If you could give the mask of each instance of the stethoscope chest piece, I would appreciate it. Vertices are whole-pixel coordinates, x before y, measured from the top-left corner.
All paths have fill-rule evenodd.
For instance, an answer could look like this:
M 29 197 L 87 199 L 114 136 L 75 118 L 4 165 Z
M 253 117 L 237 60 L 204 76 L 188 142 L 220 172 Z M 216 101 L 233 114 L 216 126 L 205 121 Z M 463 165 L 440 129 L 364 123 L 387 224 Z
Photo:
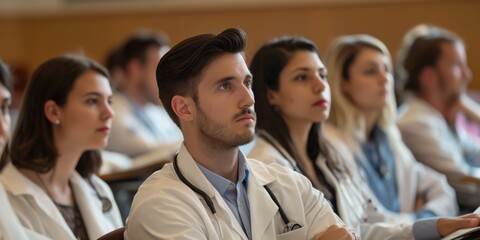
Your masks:
M 100 199 L 102 203 L 102 210 L 104 213 L 110 211 L 112 208 L 112 203 L 108 198 L 104 197 L 100 197 Z
M 88 182 L 94 191 L 97 197 L 100 201 L 102 204 L 102 212 L 105 213 L 111 210 L 112 208 L 112 204 L 111 200 L 106 197 L 100 195 L 99 191 L 97 189 L 90 178 L 88 178 Z

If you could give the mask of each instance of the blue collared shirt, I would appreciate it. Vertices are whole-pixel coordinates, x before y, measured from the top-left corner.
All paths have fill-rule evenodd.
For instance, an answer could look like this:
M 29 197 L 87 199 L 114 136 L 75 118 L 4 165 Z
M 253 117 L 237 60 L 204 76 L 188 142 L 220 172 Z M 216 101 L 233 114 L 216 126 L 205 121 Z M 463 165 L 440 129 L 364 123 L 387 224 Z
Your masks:
M 400 208 L 398 196 L 398 190 L 396 178 L 396 169 L 394 157 L 386 135 L 380 128 L 374 126 L 371 136 L 371 140 L 362 144 L 363 153 L 367 161 L 360 161 L 362 167 L 365 172 L 370 187 L 383 206 L 389 210 L 395 212 L 400 212 Z
M 227 204 L 243 229 L 248 238 L 252 240 L 251 230 L 251 226 L 249 206 L 247 190 L 250 170 L 244 155 L 239 152 L 238 157 L 238 180 L 236 184 L 209 170 L 197 163 L 198 166 L 208 180 L 220 194 Z
M 371 140 L 362 144 L 362 149 L 367 161 L 360 161 L 362 162 L 361 166 L 366 173 L 369 184 L 370 187 L 384 207 L 393 212 L 400 212 L 400 208 L 398 196 L 398 185 L 396 175 L 395 157 L 391 149 L 387 136 L 379 127 L 375 127 L 372 131 Z M 423 219 L 438 216 L 430 210 L 423 209 L 417 212 L 413 213 L 415 219 Z

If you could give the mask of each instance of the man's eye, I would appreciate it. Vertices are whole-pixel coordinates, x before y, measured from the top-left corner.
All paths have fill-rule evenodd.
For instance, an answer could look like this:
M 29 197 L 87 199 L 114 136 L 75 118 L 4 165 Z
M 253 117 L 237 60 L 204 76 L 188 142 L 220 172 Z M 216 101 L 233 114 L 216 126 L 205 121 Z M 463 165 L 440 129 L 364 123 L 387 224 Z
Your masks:
M 220 85 L 220 89 L 223 90 L 227 90 L 231 89 L 231 84 L 229 83 L 224 83 Z

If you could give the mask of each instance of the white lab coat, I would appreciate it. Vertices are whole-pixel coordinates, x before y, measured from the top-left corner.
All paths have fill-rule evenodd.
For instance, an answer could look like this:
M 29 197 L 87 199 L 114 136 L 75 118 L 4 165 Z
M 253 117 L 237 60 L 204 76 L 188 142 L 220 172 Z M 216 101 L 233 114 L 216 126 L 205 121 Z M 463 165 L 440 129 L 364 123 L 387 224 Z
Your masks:
M 456 200 L 455 192 L 448 184 L 444 176 L 416 161 L 410 152 L 405 153 L 410 158 L 394 158 L 398 188 L 398 194 L 400 209 L 400 213 L 393 212 L 386 209 L 376 197 L 369 187 L 368 181 L 363 170 L 354 159 L 353 153 L 351 151 L 343 141 L 338 130 L 330 124 L 325 124 L 323 133 L 327 139 L 332 142 L 338 152 L 346 159 L 350 169 L 351 175 L 361 192 L 371 199 L 373 204 L 377 207 L 377 211 L 384 219 L 378 219 L 378 222 L 386 222 L 398 224 L 411 223 L 415 220 L 413 214 L 415 207 L 417 196 L 423 197 L 425 201 L 424 208 L 433 212 L 439 216 L 455 216 L 458 212 L 458 207 Z
M 140 109 L 150 121 L 158 134 L 157 135 L 143 124 L 134 113 L 133 105 L 123 93 L 115 93 L 112 105 L 115 115 L 112 121 L 112 129 L 106 149 L 110 151 L 121 153 L 131 157 L 136 157 L 162 147 L 167 147 L 177 142 L 176 149 L 167 149 L 173 153 L 177 149 L 184 137 L 178 127 L 172 121 L 163 107 L 148 103 Z
M 16 215 L 9 202 L 8 197 L 2 184 L 0 182 L 0 204 L 1 208 L 0 215 L 0 240 L 45 240 L 49 239 L 34 232 L 24 228 L 21 224 Z
M 465 139 L 467 134 L 460 129 L 455 129 L 460 137 L 454 135 L 443 116 L 435 109 L 426 102 L 417 97 L 411 96 L 401 108 L 399 115 L 398 124 L 400 131 L 405 142 L 415 156 L 417 160 L 425 164 L 442 173 L 461 173 L 468 175 L 470 171 L 471 165 L 464 159 L 462 146 L 463 142 L 459 141 Z M 472 165 L 480 166 L 480 157 Z M 476 141 L 471 138 L 470 141 Z
M 376 211 L 377 207 L 370 202 L 370 197 L 361 192 L 353 182 L 349 175 L 343 177 L 334 173 L 327 167 L 325 158 L 321 155 L 316 162 L 317 166 L 322 170 L 327 180 L 335 190 L 336 194 L 337 207 L 337 211 L 341 219 L 350 227 L 360 234 L 362 239 L 413 239 L 412 230 L 412 224 L 399 224 L 381 223 L 382 217 L 378 211 Z M 267 133 L 263 132 L 261 137 L 257 137 L 254 146 L 248 156 L 268 164 L 277 163 L 293 170 L 293 166 L 297 166 L 296 162 L 280 144 Z M 267 142 L 264 138 L 268 138 Z
M 475 139 L 470 137 L 461 129 L 456 129 L 458 137 L 454 135 L 443 116 L 435 109 L 426 102 L 417 97 L 411 96 L 401 108 L 398 121 L 398 125 L 405 143 L 410 149 L 417 160 L 430 167 L 442 173 L 447 175 L 451 184 L 457 191 L 460 203 L 464 203 L 468 205 L 477 206 L 480 202 L 479 198 L 480 190 L 476 184 L 468 184 L 457 179 L 462 176 L 471 174 L 472 166 L 480 166 L 480 143 Z M 474 156 L 469 163 L 464 157 L 463 153 L 476 153 L 476 159 Z
M 62 215 L 48 195 L 38 186 L 22 174 L 9 162 L 0 176 L 0 181 L 5 187 L 10 202 L 20 222 L 25 228 L 44 236 L 53 239 L 72 240 L 76 239 L 72 232 L 63 218 Z M 76 171 L 71 176 L 70 180 L 74 193 L 75 199 L 80 211 L 90 239 L 96 239 L 105 234 L 123 225 L 120 214 L 112 194 L 108 186 L 96 176 L 92 176 L 92 181 L 101 196 L 106 197 L 112 202 L 112 209 L 106 213 L 102 213 L 102 204 L 95 191 L 88 182 L 81 177 Z
M 239 223 L 221 196 L 200 170 L 186 148 L 183 145 L 178 155 L 178 165 L 181 172 L 192 184 L 206 193 L 212 200 L 217 211 L 215 215 L 211 213 L 202 197 L 193 191 L 179 179 L 175 172 L 172 164 L 168 164 L 145 181 L 135 196 L 127 223 L 125 236 L 131 239 L 207 239 L 211 240 L 222 239 L 248 239 Z M 310 239 L 316 234 L 325 230 L 331 225 L 336 223 L 343 224 L 324 199 L 322 193 L 312 188 L 310 182 L 303 176 L 280 166 L 269 166 L 254 160 L 246 162 L 250 167 L 250 172 L 248 184 L 248 195 L 251 217 L 252 239 Z M 281 218 L 277 207 L 264 188 L 265 184 L 271 189 L 291 222 L 302 224 L 302 228 L 285 233 L 281 233 L 285 225 Z

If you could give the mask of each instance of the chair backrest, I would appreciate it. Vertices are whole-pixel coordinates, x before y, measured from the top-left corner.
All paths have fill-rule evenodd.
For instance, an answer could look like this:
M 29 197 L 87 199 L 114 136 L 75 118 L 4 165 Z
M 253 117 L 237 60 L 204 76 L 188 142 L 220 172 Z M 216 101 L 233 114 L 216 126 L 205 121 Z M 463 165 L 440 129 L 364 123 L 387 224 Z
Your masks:
M 125 227 L 121 227 L 108 233 L 104 235 L 97 239 L 100 240 L 124 240 L 124 235 Z

